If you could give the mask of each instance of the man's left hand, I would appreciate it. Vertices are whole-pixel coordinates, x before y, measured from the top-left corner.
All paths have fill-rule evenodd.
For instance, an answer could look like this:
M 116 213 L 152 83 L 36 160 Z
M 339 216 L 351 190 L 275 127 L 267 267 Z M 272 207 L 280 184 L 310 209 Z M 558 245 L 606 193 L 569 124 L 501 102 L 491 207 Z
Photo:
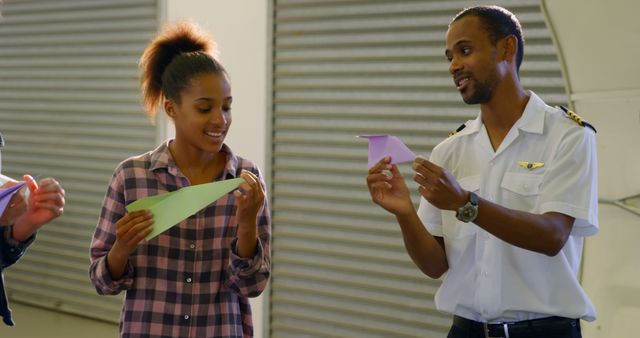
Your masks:
M 65 191 L 55 179 L 51 178 L 44 178 L 37 183 L 28 175 L 24 176 L 25 181 L 32 180 L 27 185 L 29 189 L 30 193 L 28 198 L 26 211 L 17 219 L 14 225 L 13 238 L 19 241 L 23 241 L 27 239 L 43 225 L 62 215 L 64 211 L 65 201 Z
M 0 226 L 5 226 L 14 224 L 18 217 L 22 215 L 26 210 L 27 206 L 25 202 L 24 195 L 24 190 L 27 187 L 23 187 L 14 193 L 6 207 L 0 218 Z M 24 182 L 13 179 L 7 176 L 2 175 L 2 180 L 6 182 L 0 187 L 0 188 L 7 189 Z
M 468 192 L 461 187 L 453 175 L 447 170 L 419 156 L 414 161 L 412 167 L 415 172 L 414 179 L 419 185 L 419 193 L 429 202 L 434 206 L 442 210 L 456 210 L 466 204 L 468 200 Z

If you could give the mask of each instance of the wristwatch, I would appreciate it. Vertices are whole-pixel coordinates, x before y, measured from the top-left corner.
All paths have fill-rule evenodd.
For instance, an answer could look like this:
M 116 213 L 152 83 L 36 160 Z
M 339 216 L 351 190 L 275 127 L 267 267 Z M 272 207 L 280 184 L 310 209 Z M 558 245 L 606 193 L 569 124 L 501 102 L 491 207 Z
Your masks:
M 458 209 L 456 213 L 456 218 L 462 222 L 466 223 L 471 222 L 475 220 L 478 214 L 478 197 L 474 192 L 469 192 L 469 201 L 463 206 Z

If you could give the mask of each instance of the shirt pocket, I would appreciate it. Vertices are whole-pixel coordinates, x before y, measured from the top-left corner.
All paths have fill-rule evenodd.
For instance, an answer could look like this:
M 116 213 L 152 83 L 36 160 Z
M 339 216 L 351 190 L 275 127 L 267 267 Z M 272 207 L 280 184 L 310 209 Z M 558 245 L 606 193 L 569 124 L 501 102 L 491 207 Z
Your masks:
M 511 173 L 506 173 L 501 181 L 502 197 L 503 197 L 499 203 L 508 208 L 530 212 L 534 211 L 539 198 L 543 179 L 543 175 L 539 174 Z

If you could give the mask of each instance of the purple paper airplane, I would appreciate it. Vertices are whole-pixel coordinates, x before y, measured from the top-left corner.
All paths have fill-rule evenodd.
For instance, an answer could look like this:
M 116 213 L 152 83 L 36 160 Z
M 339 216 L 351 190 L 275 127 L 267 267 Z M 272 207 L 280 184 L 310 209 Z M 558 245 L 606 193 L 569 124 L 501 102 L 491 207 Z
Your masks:
M 416 157 L 416 156 L 398 137 L 386 134 L 379 134 L 377 135 L 361 135 L 357 137 L 368 139 L 368 167 L 370 168 L 386 156 L 391 156 L 391 164 L 395 164 L 413 161 Z
M 18 192 L 18 190 L 36 178 L 32 178 L 31 180 L 17 184 L 8 188 L 0 189 L 0 214 L 1 216 L 8 205 L 13 195 Z

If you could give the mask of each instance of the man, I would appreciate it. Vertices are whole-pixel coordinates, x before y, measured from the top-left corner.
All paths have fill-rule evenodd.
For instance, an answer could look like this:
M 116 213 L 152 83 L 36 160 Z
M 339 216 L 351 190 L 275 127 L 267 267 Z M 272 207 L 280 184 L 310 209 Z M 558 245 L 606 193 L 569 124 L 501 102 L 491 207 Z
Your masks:
M 36 183 L 28 174 L 23 177 L 28 182 L 27 186 L 29 191 L 28 197 L 24 198 L 24 188 L 14 194 L 4 210 L 0 211 L 0 315 L 7 326 L 14 326 L 5 291 L 2 271 L 16 262 L 24 253 L 26 249 L 35 239 L 35 232 L 43 225 L 62 215 L 65 203 L 64 190 L 57 181 L 51 178 L 46 178 Z M 5 189 L 15 185 L 20 182 L 0 174 L 0 188 Z M 0 134 L 0 148 L 5 144 Z
M 479 117 L 462 125 L 454 134 L 434 148 L 429 161 L 419 157 L 412 163 L 422 199 L 417 213 L 411 202 L 409 191 L 397 168 L 387 157 L 370 169 L 367 181 L 373 201 L 395 215 L 402 231 L 406 248 L 413 261 L 429 277 L 438 278 L 447 272 L 435 298 L 437 308 L 455 315 L 448 337 L 581 337 L 579 319 L 595 320 L 595 309 L 577 280 L 584 237 L 597 233 L 597 179 L 594 129 L 575 114 L 547 106 L 534 92 L 523 90 L 519 78 L 519 69 L 523 56 L 523 41 L 521 27 L 514 15 L 503 8 L 492 6 L 480 6 L 463 10 L 451 22 L 448 29 L 445 54 L 450 62 L 449 72 L 465 103 L 481 105 Z

